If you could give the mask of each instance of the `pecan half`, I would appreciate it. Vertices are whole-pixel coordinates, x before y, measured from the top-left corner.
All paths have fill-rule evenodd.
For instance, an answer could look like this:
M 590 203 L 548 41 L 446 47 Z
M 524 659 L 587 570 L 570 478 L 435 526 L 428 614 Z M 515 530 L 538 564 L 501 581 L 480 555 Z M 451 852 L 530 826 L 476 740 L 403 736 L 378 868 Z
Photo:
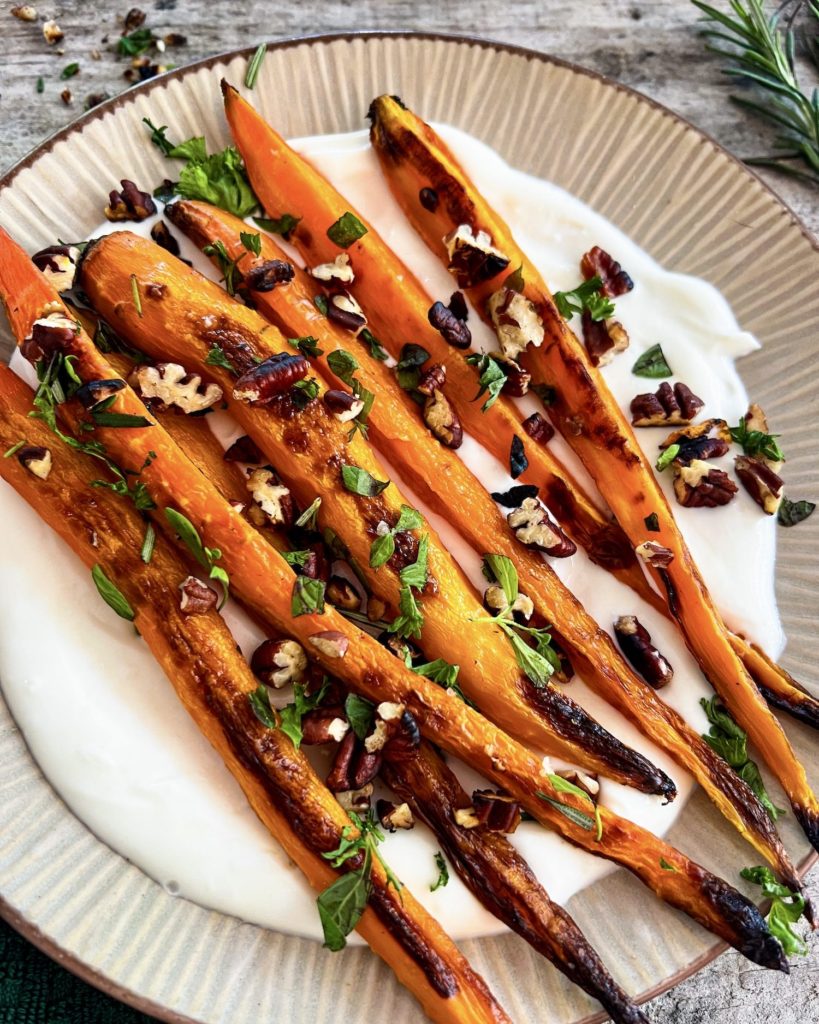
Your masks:
M 554 437 L 555 431 L 554 427 L 539 413 L 534 413 L 522 423 L 524 431 L 535 441 L 542 444 L 546 444 Z
M 350 726 L 343 716 L 343 710 L 339 707 L 333 708 L 320 708 L 307 712 L 302 719 L 302 742 L 307 745 L 317 745 L 332 742 L 341 743 L 349 732 Z
M 252 671 L 261 682 L 277 689 L 303 680 L 308 666 L 306 654 L 303 647 L 293 640 L 282 638 L 266 640 L 256 648 L 251 658 L 250 666 Z
M 520 507 L 507 515 L 507 521 L 519 541 L 528 547 L 533 547 L 559 558 L 571 556 L 576 550 L 576 545 L 565 534 L 561 528 L 553 519 L 546 508 L 535 498 L 525 498 Z
M 582 312 L 582 328 L 585 345 L 592 363 L 596 366 L 604 366 L 609 364 L 616 355 L 628 348 L 629 344 L 629 337 L 626 331 L 620 323 L 612 319 L 597 321 L 592 318 L 587 309 Z
M 639 394 L 631 401 L 632 425 L 642 427 L 682 424 L 689 424 L 703 407 L 705 403 L 684 384 L 678 381 L 673 387 L 667 382 L 662 382 L 656 393 Z
M 765 460 L 759 458 L 747 456 L 738 456 L 735 460 L 735 468 L 737 476 L 747 491 L 766 514 L 773 515 L 777 513 L 782 502 L 784 491 L 784 482 Z
M 273 259 L 255 265 L 243 275 L 243 282 L 246 288 L 252 291 L 263 292 L 270 292 L 279 284 L 289 283 L 293 279 L 295 272 L 293 265 L 285 261 Z
M 439 332 L 447 343 L 457 349 L 464 350 L 470 348 L 472 343 L 471 332 L 465 321 L 442 302 L 436 301 L 428 312 L 429 323 Z
M 617 261 L 607 252 L 598 246 L 594 246 L 591 250 L 584 254 L 580 262 L 581 272 L 586 280 L 598 276 L 602 282 L 600 290 L 603 295 L 610 297 L 619 296 L 634 289 L 634 282 Z
M 49 476 L 52 466 L 52 455 L 50 449 L 42 446 L 24 446 L 17 451 L 17 458 L 21 465 L 36 477 L 45 480 Z
M 198 579 L 190 575 L 178 586 L 181 593 L 180 608 L 183 614 L 190 615 L 203 614 L 216 606 L 217 596 L 215 592 Z
M 467 224 L 460 224 L 443 239 L 449 259 L 448 268 L 456 277 L 460 288 L 468 288 L 493 278 L 509 265 L 509 258 L 493 246 L 490 234 L 479 230 L 475 235 L 471 226 Z
M 658 542 L 649 540 L 638 545 L 635 549 L 636 555 L 649 565 L 655 568 L 663 568 L 668 566 L 674 558 L 674 553 L 668 548 Z
M 488 790 L 475 790 L 472 795 L 472 805 L 474 814 L 479 824 L 483 825 L 488 831 L 510 834 L 515 832 L 521 821 L 521 813 L 520 806 L 512 797 L 496 791 Z
M 233 390 L 233 398 L 250 403 L 263 403 L 287 392 L 298 381 L 307 376 L 310 364 L 302 354 L 278 353 L 251 367 L 236 380 Z
M 357 335 L 367 325 L 367 320 L 360 305 L 348 292 L 339 292 L 328 296 L 327 317 L 344 329 Z
M 651 636 L 635 615 L 625 615 L 618 618 L 614 625 L 615 634 L 622 652 L 631 665 L 653 689 L 659 689 L 668 684 L 673 676 L 673 670 L 670 664 L 651 642 Z
M 348 731 L 344 737 L 336 753 L 329 773 L 326 780 L 327 787 L 334 793 L 348 792 L 361 789 L 371 783 L 378 773 L 382 759 L 379 752 L 370 753 L 365 750 L 362 742 L 358 740 L 354 732 Z
M 675 464 L 674 490 L 679 503 L 686 507 L 716 507 L 725 505 L 732 500 L 738 489 L 737 487 L 724 471 L 710 467 L 706 461 L 694 459 L 689 465 Z
M 148 193 L 140 191 L 134 182 L 124 178 L 121 182 L 121 191 L 112 190 L 109 195 L 109 204 L 105 207 L 104 214 L 107 219 L 114 222 L 129 221 L 141 221 L 157 212 L 154 201 Z
M 332 389 L 324 392 L 323 397 L 324 404 L 336 420 L 342 423 L 348 422 L 356 418 L 362 411 L 364 407 L 364 402 L 350 393 L 339 389 Z
M 542 320 L 533 303 L 520 293 L 510 288 L 502 288 L 490 296 L 487 306 L 502 352 L 510 359 L 516 359 L 530 344 L 537 348 L 542 344 L 545 334 Z

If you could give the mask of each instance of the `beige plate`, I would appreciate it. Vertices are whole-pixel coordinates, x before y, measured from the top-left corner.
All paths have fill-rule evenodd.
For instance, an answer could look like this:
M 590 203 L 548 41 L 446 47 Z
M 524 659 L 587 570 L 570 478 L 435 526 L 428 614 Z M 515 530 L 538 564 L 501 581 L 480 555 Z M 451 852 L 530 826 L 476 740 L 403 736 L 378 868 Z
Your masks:
M 376 34 L 329 37 L 275 44 L 264 62 L 252 100 L 286 137 L 360 129 L 372 96 L 397 92 L 427 119 L 451 123 L 488 142 L 516 167 L 557 182 L 607 216 L 668 268 L 700 275 L 724 291 L 745 327 L 761 339 L 765 349 L 742 362 L 744 380 L 785 438 L 788 486 L 795 497 L 812 494 L 819 407 L 815 400 L 815 342 L 819 332 L 819 250 L 797 220 L 756 177 L 688 124 L 639 95 L 585 71 L 531 52 L 484 42 L 428 36 Z M 418 1019 L 418 1008 L 377 959 L 361 948 L 330 956 L 316 943 L 273 933 L 177 899 L 105 846 L 72 815 L 40 774 L 4 705 L 0 705 L 0 889 L 3 915 L 30 939 L 90 982 L 163 1019 L 256 1024 L 271 1020 L 294 1024 Z M 204 133 L 212 146 L 227 144 L 218 80 L 242 82 L 250 50 L 176 70 L 103 104 L 45 143 L 0 181 L 0 222 L 32 252 L 59 237 L 79 240 L 99 222 L 107 192 L 124 176 L 154 186 L 170 171 L 149 142 L 141 117 L 168 125 L 173 139 Z M 636 881 L 621 871 L 571 900 L 571 911 L 626 990 L 648 998 L 694 971 L 722 950 L 703 930 L 650 896 Z M 595 1006 L 514 936 L 465 942 L 465 949 L 515 1021 L 571 1022 L 595 1020 Z M 808 606 L 814 597 L 819 551 L 818 514 L 795 530 L 780 531 L 778 595 L 790 642 L 785 663 L 800 679 L 817 681 L 815 638 Z M 696 860 L 730 879 L 755 857 L 699 795 L 692 800 L 669 837 Z M 791 854 L 807 859 L 807 847 L 788 816 L 782 832 Z M 802 758 L 809 764 L 812 736 L 795 722 L 786 725 Z

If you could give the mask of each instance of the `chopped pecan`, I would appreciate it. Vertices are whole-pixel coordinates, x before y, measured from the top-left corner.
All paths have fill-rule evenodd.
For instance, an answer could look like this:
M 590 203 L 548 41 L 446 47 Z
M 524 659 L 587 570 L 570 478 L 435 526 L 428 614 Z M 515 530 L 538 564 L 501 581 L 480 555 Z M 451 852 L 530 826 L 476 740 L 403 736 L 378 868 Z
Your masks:
M 148 193 L 140 191 L 134 182 L 124 178 L 121 182 L 121 191 L 112 190 L 109 195 L 109 202 L 104 211 L 106 218 L 110 221 L 141 221 L 157 212 L 154 201 Z
M 353 283 L 355 277 L 348 252 L 337 255 L 334 261 L 317 265 L 310 270 L 311 275 L 318 280 L 329 282 L 335 281 L 347 284 Z
M 233 387 L 233 398 L 250 403 L 263 403 L 287 392 L 298 381 L 307 376 L 309 369 L 308 361 L 300 354 L 278 353 L 251 367 L 238 378 Z
M 451 309 L 438 300 L 428 311 L 428 321 L 442 336 L 446 342 L 455 348 L 463 350 L 470 348 L 472 341 L 470 330 L 465 321 Z
M 45 480 L 49 476 L 52 466 L 52 455 L 50 449 L 42 446 L 32 446 L 26 445 L 17 451 L 17 458 L 21 465 L 38 478 Z
M 378 773 L 382 760 L 380 752 L 369 753 L 365 750 L 362 742 L 358 740 L 354 732 L 348 731 L 344 737 L 337 751 L 326 781 L 328 788 L 335 793 L 347 792 L 361 789 L 371 783 Z
M 45 248 L 32 256 L 32 261 L 45 276 L 53 287 L 60 293 L 73 287 L 77 261 L 80 255 L 80 251 L 77 247 L 68 245 L 56 245 Z
M 383 828 L 393 834 L 397 829 L 408 830 L 413 828 L 415 823 L 410 807 L 407 803 L 396 804 L 387 800 L 379 799 L 376 804 L 376 812 Z
M 186 615 L 204 614 L 217 604 L 217 594 L 200 580 L 192 576 L 188 576 L 178 587 L 181 592 L 180 609 Z
M 499 584 L 493 583 L 485 589 L 483 597 L 484 607 L 495 615 L 510 611 L 515 621 L 522 625 L 526 623 L 532 616 L 534 612 L 534 606 L 532 601 L 527 595 L 519 593 L 510 608 L 504 589 Z
M 357 335 L 368 323 L 361 307 L 355 299 L 347 292 L 338 292 L 328 297 L 328 310 L 327 315 L 329 319 L 344 329 Z
M 501 349 L 506 357 L 515 360 L 530 344 L 537 348 L 542 344 L 544 336 L 543 322 L 533 303 L 520 293 L 510 288 L 502 288 L 490 296 L 487 306 Z
M 521 820 L 521 814 L 520 805 L 511 797 L 505 794 L 490 790 L 475 790 L 472 795 L 473 812 L 479 824 L 483 825 L 488 831 L 510 834 L 515 832 Z
M 582 314 L 582 328 L 584 340 L 591 361 L 594 366 L 604 366 L 609 364 L 616 355 L 628 348 L 629 344 L 629 337 L 622 324 L 612 319 L 598 321 L 593 319 L 588 310 L 584 310 Z
M 118 379 L 107 379 L 105 380 L 93 380 L 87 382 L 77 389 L 75 396 L 86 409 L 92 409 L 121 390 L 126 386 L 125 381 Z
M 326 594 L 327 600 L 336 607 L 344 611 L 357 612 L 360 608 L 362 600 L 358 592 L 348 580 L 338 575 L 332 575 L 327 585 Z
M 283 485 L 275 472 L 269 467 L 260 467 L 249 472 L 246 486 L 255 501 L 273 525 L 291 526 L 295 517 L 294 503 L 289 489 Z
M 492 358 L 500 367 L 506 377 L 502 387 L 502 392 L 513 397 L 522 397 L 528 392 L 531 381 L 531 374 L 520 366 L 518 362 L 498 352 L 491 353 Z
M 36 8 L 31 5 L 18 5 L 11 8 L 11 14 L 20 20 L 31 22 L 38 20 L 38 14 Z
M 349 813 L 351 811 L 361 815 L 365 814 L 369 809 L 374 788 L 371 782 L 356 790 L 344 791 L 340 791 L 335 793 L 337 801 L 342 808 Z M 355 863 L 355 857 L 350 861 L 351 865 Z
M 197 374 L 188 374 L 184 367 L 175 363 L 158 363 L 154 366 L 139 366 L 133 372 L 130 379 L 143 398 L 156 399 L 166 406 L 176 406 L 187 414 L 199 412 L 209 408 L 222 399 L 222 390 L 218 385 L 212 382 L 202 387 L 202 378 Z
M 479 230 L 476 236 L 469 224 L 460 224 L 443 239 L 449 259 L 448 269 L 455 274 L 460 288 L 468 288 L 493 278 L 509 265 L 509 259 L 492 245 L 491 235 Z
M 464 294 L 460 291 L 455 291 L 450 297 L 448 308 L 456 318 L 464 322 L 468 321 L 468 308 Z
M 463 430 L 458 416 L 454 408 L 446 397 L 442 389 L 446 378 L 446 368 L 441 364 L 435 364 L 426 371 L 419 380 L 417 389 L 425 398 L 423 413 L 424 422 L 442 445 L 451 449 L 459 449 L 463 440 Z
M 225 461 L 232 462 L 240 462 L 257 465 L 264 461 L 264 457 L 253 440 L 247 435 L 242 435 L 226 450 L 223 457 Z
M 43 36 L 48 45 L 53 45 L 61 41 L 64 37 L 64 33 L 60 28 L 56 21 L 52 20 L 48 20 L 43 25 Z
M 577 769 L 563 769 L 556 772 L 557 775 L 576 786 L 585 792 L 592 800 L 596 805 L 599 794 L 600 788 L 598 777 L 595 773 L 587 773 Z
M 586 280 L 596 276 L 600 278 L 602 283 L 600 289 L 602 294 L 609 297 L 616 297 L 634 289 L 634 282 L 617 261 L 609 254 L 599 246 L 595 246 L 583 255 L 581 261 L 581 272 Z
M 32 324 L 31 333 L 20 345 L 22 356 L 33 364 L 44 358 L 50 358 L 59 352 L 65 353 L 70 350 L 80 328 L 77 322 L 64 315 L 61 304 L 58 309 L 44 311 L 44 315 Z
M 730 446 L 720 437 L 697 437 L 689 439 L 681 438 L 677 443 L 680 449 L 674 459 L 675 463 L 686 465 L 695 460 L 706 460 L 720 457 L 728 452 Z
M 335 419 L 342 423 L 348 422 L 355 419 L 362 411 L 364 407 L 364 402 L 350 393 L 339 389 L 326 390 L 323 395 L 324 403 Z
M 655 394 L 647 393 L 637 395 L 631 402 L 632 424 L 640 427 L 690 424 L 693 419 L 704 406 L 704 402 L 684 384 L 679 381 L 672 387 L 668 382 L 663 381 Z
M 303 680 L 308 666 L 306 654 L 303 647 L 295 641 L 283 638 L 266 640 L 255 649 L 250 664 L 251 669 L 258 679 L 265 684 L 278 689 Z
M 555 431 L 552 425 L 539 413 L 534 413 L 522 423 L 524 431 L 535 441 L 542 444 L 546 444 L 554 437 Z
M 274 259 L 265 261 L 254 266 L 243 275 L 244 286 L 251 291 L 264 292 L 270 292 L 279 284 L 289 283 L 293 279 L 295 272 L 293 265 L 285 261 Z
M 146 14 L 138 8 L 131 8 L 126 15 L 124 21 L 124 27 L 125 33 L 129 33 L 140 27 L 146 21 Z
M 351 728 L 343 715 L 343 710 L 339 707 L 331 707 L 329 708 L 320 708 L 307 712 L 302 719 L 302 742 L 307 745 L 318 745 L 332 742 L 341 743 Z
M 416 388 L 423 396 L 432 397 L 435 391 L 443 388 L 446 381 L 446 366 L 442 364 L 432 364 L 420 377 Z
M 665 568 L 670 564 L 674 557 L 674 553 L 668 548 L 655 541 L 648 540 L 638 545 L 635 549 L 635 553 L 647 564 L 655 568 Z
M 344 657 L 349 647 L 349 638 L 339 631 L 321 631 L 308 637 L 309 642 L 321 654 L 328 658 L 339 659 Z
M 663 451 L 673 444 L 678 444 L 682 447 L 692 440 L 707 437 L 714 433 L 718 439 L 723 440 L 728 446 L 732 441 L 730 431 L 725 420 L 717 418 L 712 418 L 693 425 L 686 426 L 669 434 L 659 446 Z
M 675 464 L 674 490 L 680 504 L 686 507 L 715 507 L 724 505 L 732 500 L 738 489 L 737 487 L 724 471 L 711 467 L 706 461 L 694 459 L 689 465 Z
M 668 684 L 673 676 L 673 670 L 670 664 L 651 642 L 651 636 L 635 615 L 625 615 L 618 618 L 615 623 L 614 628 L 619 645 L 624 655 L 633 668 L 640 674 L 647 683 L 655 689 L 659 689 Z
M 507 515 L 507 521 L 519 541 L 528 547 L 535 547 L 555 557 L 567 557 L 575 553 L 577 547 L 564 533 L 559 525 L 554 521 L 546 508 L 535 498 L 525 498 L 520 507 Z
M 772 468 L 761 458 L 745 456 L 740 456 L 735 459 L 735 469 L 739 479 L 747 491 L 767 515 L 773 515 L 777 513 L 782 502 L 784 491 L 784 482 Z
M 180 247 L 176 239 L 170 231 L 166 224 L 160 220 L 152 226 L 150 233 L 154 242 L 174 256 L 180 256 Z

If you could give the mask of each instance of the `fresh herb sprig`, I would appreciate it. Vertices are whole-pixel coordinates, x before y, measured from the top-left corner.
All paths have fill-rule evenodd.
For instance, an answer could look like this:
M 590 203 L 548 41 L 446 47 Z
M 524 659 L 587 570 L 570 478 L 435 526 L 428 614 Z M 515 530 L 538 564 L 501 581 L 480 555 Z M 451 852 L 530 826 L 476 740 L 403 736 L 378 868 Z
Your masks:
M 773 462 L 784 461 L 785 457 L 776 439 L 779 435 L 768 434 L 762 431 L 749 429 L 745 420 L 741 419 L 736 427 L 730 427 L 730 434 L 733 441 L 741 446 L 745 454 L 749 456 L 760 456 Z
M 398 520 L 393 527 L 388 527 L 386 532 L 376 537 L 371 546 L 369 558 L 369 563 L 372 568 L 376 569 L 384 565 L 392 556 L 395 550 L 395 536 L 400 533 L 418 529 L 423 525 L 423 519 L 417 511 L 409 506 L 402 504 Z
M 586 280 L 571 291 L 558 291 L 554 293 L 553 297 L 559 312 L 565 319 L 569 319 L 575 314 L 580 314 L 587 310 L 593 321 L 601 321 L 609 318 L 613 315 L 615 308 L 614 302 L 608 297 L 602 294 L 602 280 L 598 275 Z
M 203 544 L 201 537 L 193 524 L 183 514 L 172 508 L 166 507 L 164 511 L 166 518 L 179 537 L 199 564 L 208 571 L 208 578 L 216 580 L 222 588 L 222 599 L 219 608 L 223 606 L 228 597 L 230 581 L 227 571 L 222 567 L 216 564 L 221 557 L 221 551 L 217 548 L 209 548 Z
M 359 369 L 360 365 L 353 355 L 344 349 L 338 349 L 328 354 L 327 360 L 328 364 L 334 374 L 351 388 L 354 396 L 363 403 L 363 407 L 359 413 L 352 422 L 350 432 L 346 440 L 351 441 L 357 430 L 361 433 L 363 437 L 367 438 L 367 421 L 375 399 L 375 395 L 363 386 L 355 375 L 355 371 Z
M 507 375 L 497 360 L 487 353 L 476 353 L 466 358 L 466 362 L 477 367 L 479 375 L 479 390 L 473 401 L 477 400 L 487 393 L 487 398 L 480 410 L 485 412 L 494 405 L 507 381 Z
M 807 944 L 792 926 L 803 916 L 807 902 L 804 897 L 778 882 L 769 868 L 761 866 L 743 868 L 740 873 L 741 877 L 760 886 L 762 897 L 772 901 L 770 910 L 766 918 L 766 922 L 772 935 L 780 941 L 786 955 L 806 955 L 808 951 Z
M 787 0 L 769 13 L 763 0 L 730 0 L 731 14 L 698 0 L 691 1 L 704 14 L 708 27 L 703 31 L 709 40 L 707 47 L 710 51 L 727 59 L 730 63 L 723 70 L 726 75 L 750 83 L 755 89 L 755 99 L 732 95 L 733 102 L 775 124 L 781 132 L 775 137 L 772 154 L 745 159 L 748 164 L 771 167 L 814 183 L 819 182 L 819 89 L 810 94 L 801 87 L 795 61 L 795 36 L 791 24 L 783 25 L 782 15 L 795 0 Z M 805 6 L 814 29 L 805 31 L 808 52 L 819 67 L 819 5 L 811 1 L 806 5 L 799 1 L 793 15 Z

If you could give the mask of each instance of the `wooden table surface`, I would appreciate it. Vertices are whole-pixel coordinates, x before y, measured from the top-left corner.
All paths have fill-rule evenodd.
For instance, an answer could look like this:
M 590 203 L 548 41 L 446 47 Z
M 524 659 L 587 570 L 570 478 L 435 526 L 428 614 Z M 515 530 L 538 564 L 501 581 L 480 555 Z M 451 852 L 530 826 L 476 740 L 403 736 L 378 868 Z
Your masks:
M 159 0 L 143 4 L 147 24 L 159 35 L 172 31 L 187 36 L 187 45 L 167 51 L 166 61 L 179 64 L 267 39 L 356 29 L 419 30 L 476 35 L 531 47 L 586 66 L 646 93 L 691 121 L 741 158 L 766 153 L 772 129 L 728 102 L 731 86 L 720 72 L 718 59 L 705 53 L 696 9 L 684 0 L 522 0 L 502 5 L 483 0 L 328 0 L 307 5 L 294 0 L 236 2 L 232 0 Z M 54 46 L 46 45 L 40 27 L 10 17 L 11 2 L 0 5 L 0 173 L 49 135 L 82 112 L 88 96 L 101 93 L 116 94 L 126 87 L 123 68 L 110 49 L 120 34 L 127 3 L 71 1 L 36 3 L 41 16 L 56 19 L 66 38 Z M 764 971 L 731 952 L 676 989 L 650 1003 L 650 1020 L 667 1024 L 817 1024 L 819 1020 L 819 942 L 814 940 L 810 957 L 794 960 L 790 978 Z M 814 233 L 819 234 L 819 189 L 765 169 L 760 173 Z M 65 82 L 60 72 L 74 60 L 80 63 L 80 73 Z M 819 901 L 819 878 L 814 871 L 812 885 L 814 899 Z M 67 86 L 73 95 L 69 106 L 59 96 Z M 44 78 L 44 93 L 35 91 L 38 77 Z

